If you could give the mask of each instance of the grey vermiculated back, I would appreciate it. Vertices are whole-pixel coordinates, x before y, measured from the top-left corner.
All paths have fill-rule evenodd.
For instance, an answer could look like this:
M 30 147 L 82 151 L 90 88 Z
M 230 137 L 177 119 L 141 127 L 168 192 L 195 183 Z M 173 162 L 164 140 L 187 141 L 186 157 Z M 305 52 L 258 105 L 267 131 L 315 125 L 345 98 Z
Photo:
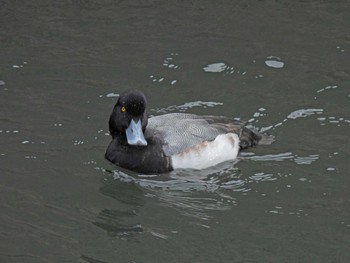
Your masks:
M 220 123 L 225 121 L 223 117 L 203 116 L 198 116 L 194 114 L 174 113 L 170 114 L 162 115 L 149 118 L 145 134 L 146 138 L 150 136 L 158 137 L 164 142 L 163 149 L 165 154 L 169 156 L 183 152 L 184 150 L 204 141 L 213 141 L 218 135 L 232 132 L 238 133 L 241 125 L 236 125 L 232 123 Z

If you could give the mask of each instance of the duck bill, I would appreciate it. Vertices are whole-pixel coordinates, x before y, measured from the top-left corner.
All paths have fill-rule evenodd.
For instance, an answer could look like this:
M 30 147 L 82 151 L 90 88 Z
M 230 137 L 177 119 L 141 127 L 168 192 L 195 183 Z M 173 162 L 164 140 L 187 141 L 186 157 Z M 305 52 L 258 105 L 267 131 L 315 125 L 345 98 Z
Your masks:
M 126 135 L 127 141 L 129 145 L 140 146 L 147 146 L 147 142 L 144 137 L 144 135 L 142 129 L 141 121 L 140 119 L 136 122 L 132 119 L 127 129 L 126 130 Z

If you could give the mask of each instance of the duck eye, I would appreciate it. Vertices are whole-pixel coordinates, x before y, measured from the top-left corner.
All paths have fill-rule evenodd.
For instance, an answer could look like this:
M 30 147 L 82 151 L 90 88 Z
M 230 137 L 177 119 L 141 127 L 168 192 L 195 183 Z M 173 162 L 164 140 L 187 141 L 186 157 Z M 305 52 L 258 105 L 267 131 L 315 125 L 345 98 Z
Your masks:
M 121 111 L 122 112 L 124 113 L 126 110 L 124 106 L 122 106 Z

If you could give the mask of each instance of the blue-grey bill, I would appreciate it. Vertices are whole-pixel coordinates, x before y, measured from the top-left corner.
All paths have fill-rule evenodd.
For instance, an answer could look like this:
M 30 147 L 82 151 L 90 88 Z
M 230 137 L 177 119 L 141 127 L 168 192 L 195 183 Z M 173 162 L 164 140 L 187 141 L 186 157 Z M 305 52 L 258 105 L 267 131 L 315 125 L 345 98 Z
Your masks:
M 126 133 L 127 141 L 129 145 L 142 146 L 147 146 L 147 142 L 144 137 L 144 135 L 142 129 L 141 120 L 139 120 L 135 123 L 134 119 L 133 121 L 132 119 L 131 121 L 128 128 L 126 129 Z

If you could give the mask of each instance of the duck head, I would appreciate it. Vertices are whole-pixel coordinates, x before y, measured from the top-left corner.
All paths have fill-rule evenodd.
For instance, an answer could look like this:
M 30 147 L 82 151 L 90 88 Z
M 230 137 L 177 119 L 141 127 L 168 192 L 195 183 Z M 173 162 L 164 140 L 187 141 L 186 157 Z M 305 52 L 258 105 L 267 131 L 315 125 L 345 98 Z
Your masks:
M 147 146 L 147 142 L 145 139 L 144 134 L 147 124 L 147 117 L 145 111 L 147 102 L 145 97 L 143 93 L 139 91 L 135 90 L 130 90 L 132 91 L 127 91 L 121 94 L 120 95 L 114 107 L 109 120 L 109 127 L 110 133 L 113 138 L 118 138 L 122 140 L 125 140 L 126 144 L 136 146 Z

